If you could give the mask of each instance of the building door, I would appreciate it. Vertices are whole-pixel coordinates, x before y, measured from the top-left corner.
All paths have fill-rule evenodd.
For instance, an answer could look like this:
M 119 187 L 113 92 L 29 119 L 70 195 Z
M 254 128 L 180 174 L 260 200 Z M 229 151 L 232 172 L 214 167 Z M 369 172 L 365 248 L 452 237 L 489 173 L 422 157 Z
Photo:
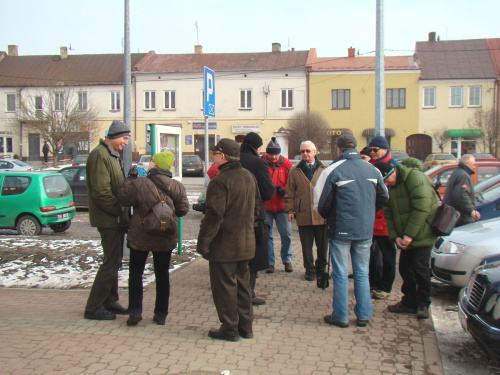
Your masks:
M 204 139 L 205 139 L 204 135 L 195 135 L 195 154 L 199 156 L 204 161 L 205 154 L 204 147 Z M 209 148 L 213 146 L 215 146 L 215 135 L 209 134 Z
M 40 151 L 40 135 L 38 134 L 28 134 L 29 143 L 28 154 L 28 159 L 36 161 L 41 160 Z
M 432 152 L 432 139 L 430 136 L 423 134 L 415 134 L 408 137 L 406 141 L 406 152 L 412 157 L 416 158 L 423 161 L 425 157 Z

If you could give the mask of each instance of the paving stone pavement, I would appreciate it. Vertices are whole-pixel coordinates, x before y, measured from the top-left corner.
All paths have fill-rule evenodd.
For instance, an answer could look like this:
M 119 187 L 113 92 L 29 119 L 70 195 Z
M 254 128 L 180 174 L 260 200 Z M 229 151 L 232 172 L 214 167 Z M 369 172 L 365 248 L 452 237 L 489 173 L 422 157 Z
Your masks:
M 389 374 L 423 374 L 442 375 L 443 371 L 432 319 L 418 321 L 414 315 L 388 313 L 386 306 L 400 300 L 401 279 L 398 274 L 393 292 L 386 301 L 373 301 L 374 313 L 371 323 L 365 328 L 357 328 L 354 310 L 353 280 L 350 281 L 350 327 L 345 329 L 330 326 L 323 322 L 323 316 L 331 313 L 332 285 L 324 291 L 316 288 L 315 282 L 305 281 L 298 232 L 293 230 L 293 273 L 285 273 L 282 265 L 278 263 L 274 274 L 259 273 L 256 292 L 267 301 L 266 305 L 254 307 L 254 338 L 231 342 L 213 340 L 206 335 L 210 328 L 218 328 L 217 314 L 211 296 L 207 261 L 200 258 L 183 267 L 171 272 L 170 310 L 165 326 L 158 326 L 152 321 L 156 288 L 152 284 L 145 290 L 143 320 L 136 327 L 127 327 L 126 316 L 118 316 L 115 321 L 91 321 L 83 318 L 83 311 L 89 290 L 0 289 L 0 374 L 194 374 L 218 374 L 227 369 L 231 375 L 258 374 L 364 374 L 368 375 Z M 126 307 L 128 296 L 126 290 L 121 290 L 119 296 Z M 276 238 L 275 246 L 281 242 Z

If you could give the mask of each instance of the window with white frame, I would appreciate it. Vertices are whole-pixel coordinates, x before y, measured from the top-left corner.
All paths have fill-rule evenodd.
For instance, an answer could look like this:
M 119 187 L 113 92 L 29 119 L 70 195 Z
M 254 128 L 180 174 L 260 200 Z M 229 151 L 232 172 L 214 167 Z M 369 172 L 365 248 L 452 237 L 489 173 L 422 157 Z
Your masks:
M 424 87 L 424 103 L 423 107 L 426 108 L 432 108 L 436 107 L 435 92 L 436 88 L 434 87 Z
M 243 89 L 244 90 L 240 90 L 240 109 L 251 109 L 252 107 L 252 92 L 251 90 Z
M 13 142 L 12 137 L 0 136 L 0 154 L 11 153 L 13 152 Z
M 166 109 L 171 110 L 176 108 L 176 98 L 175 91 L 165 91 L 164 94 L 164 109 Z
M 78 109 L 81 111 L 87 111 L 88 108 L 87 103 L 87 92 L 78 92 Z
M 336 90 L 332 90 L 332 109 L 336 110 L 349 109 L 350 109 L 350 90 L 348 89 L 334 89 Z
M 393 89 L 387 89 L 386 92 L 386 108 L 389 109 L 398 109 L 405 108 L 406 106 L 406 89 L 402 88 L 397 88 Z
M 281 92 L 281 108 L 286 108 L 288 109 L 293 108 L 293 89 L 282 89 Z
M 156 92 L 154 91 L 145 91 L 145 104 L 144 109 L 149 110 L 155 110 L 156 108 Z
M 481 86 L 470 86 L 469 89 L 469 107 L 476 107 L 481 106 Z
M 34 106 L 36 111 L 40 111 L 43 110 L 43 101 L 42 96 L 35 96 L 34 99 Z
M 62 93 L 55 93 L 55 111 L 63 111 L 64 109 L 64 94 Z
M 120 92 L 118 91 L 113 91 L 109 94 L 111 94 L 110 99 L 111 97 L 111 105 L 110 109 L 113 111 L 119 111 L 120 109 Z
M 7 103 L 6 111 L 9 112 L 15 112 L 16 110 L 16 94 L 7 94 Z
M 462 107 L 462 100 L 463 88 L 460 86 L 453 86 L 451 87 L 450 88 L 450 107 Z

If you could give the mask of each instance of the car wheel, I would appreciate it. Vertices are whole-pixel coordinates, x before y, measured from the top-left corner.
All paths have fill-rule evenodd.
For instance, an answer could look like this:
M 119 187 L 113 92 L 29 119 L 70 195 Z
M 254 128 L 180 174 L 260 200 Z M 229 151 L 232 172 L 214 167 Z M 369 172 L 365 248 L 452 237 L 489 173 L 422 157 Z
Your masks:
M 17 223 L 17 229 L 19 234 L 26 236 L 30 236 L 39 235 L 41 232 L 41 226 L 36 218 L 30 215 L 27 215 L 20 218 Z
M 55 232 L 63 232 L 67 230 L 71 225 L 71 220 L 69 220 L 64 222 L 55 224 L 48 226 Z

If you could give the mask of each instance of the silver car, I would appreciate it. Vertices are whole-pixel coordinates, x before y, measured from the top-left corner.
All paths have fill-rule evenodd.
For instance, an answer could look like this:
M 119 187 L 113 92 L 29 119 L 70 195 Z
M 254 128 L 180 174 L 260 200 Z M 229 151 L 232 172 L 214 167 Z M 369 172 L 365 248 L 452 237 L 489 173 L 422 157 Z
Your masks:
M 37 171 L 41 168 L 35 167 L 22 161 L 15 159 L 0 159 L 0 170 L 1 172 L 14 171 Z
M 484 259 L 492 255 L 500 254 L 500 218 L 477 222 L 455 228 L 449 236 L 439 238 L 436 242 L 432 250 L 431 257 L 431 267 L 433 276 L 437 279 L 449 285 L 460 287 L 466 287 L 474 269 L 480 265 Z

